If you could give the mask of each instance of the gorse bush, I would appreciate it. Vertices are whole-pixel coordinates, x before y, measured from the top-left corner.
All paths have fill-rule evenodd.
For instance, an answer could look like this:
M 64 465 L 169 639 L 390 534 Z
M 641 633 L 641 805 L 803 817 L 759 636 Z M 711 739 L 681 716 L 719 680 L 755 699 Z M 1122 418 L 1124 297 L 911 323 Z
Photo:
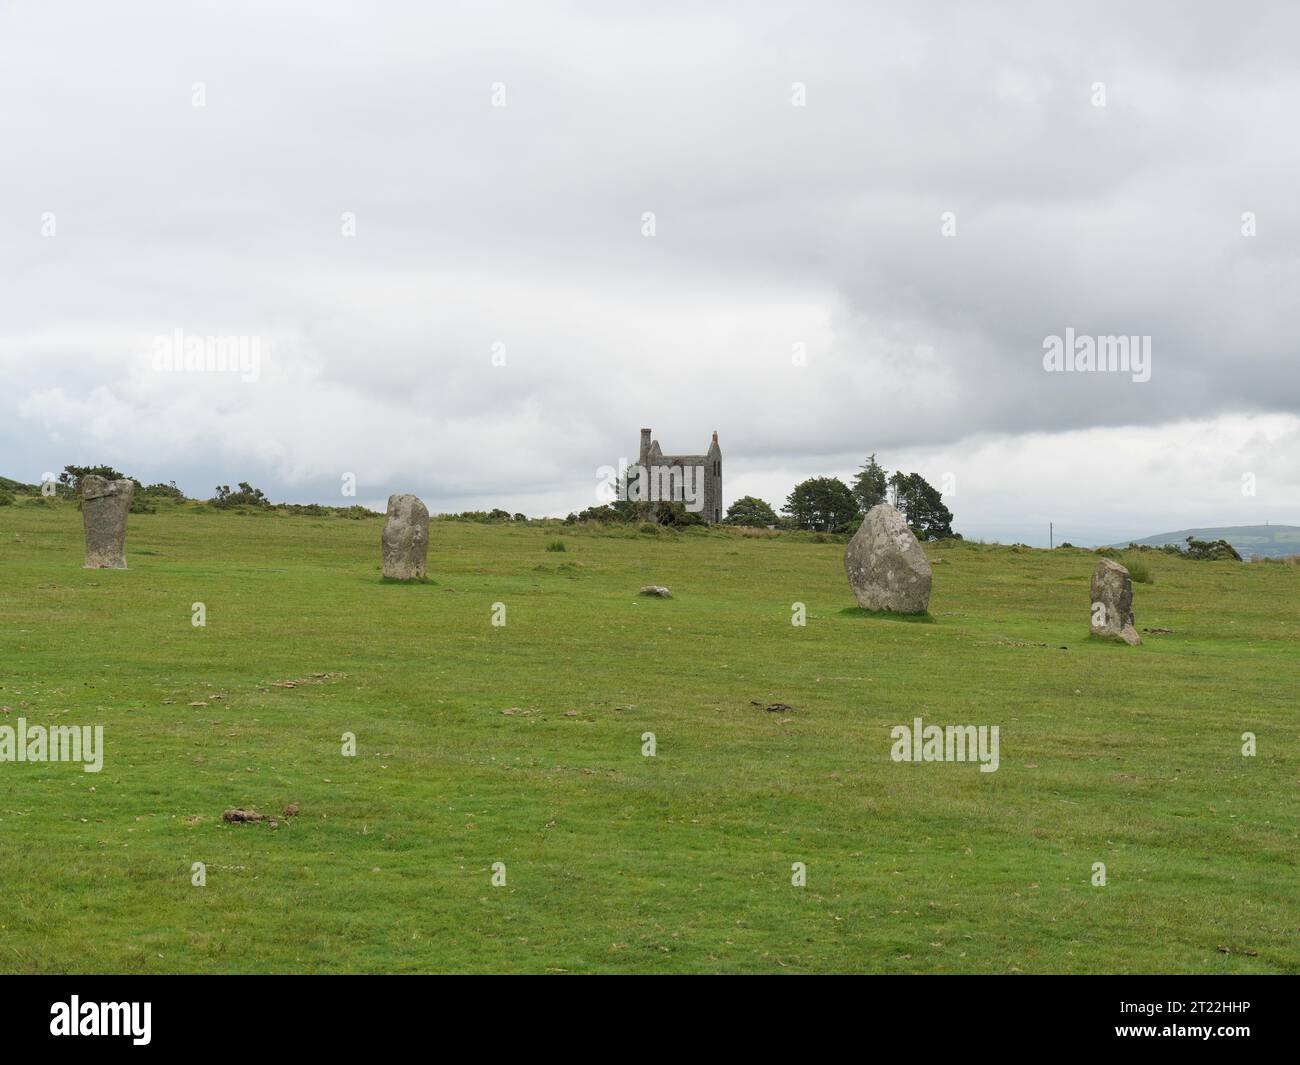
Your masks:
M 629 513 L 617 509 L 609 505 L 603 505 L 584 509 L 577 513 L 570 513 L 564 520 L 566 524 L 595 521 L 607 524 L 626 524 L 630 519 Z
M 255 488 L 246 482 L 239 482 L 238 490 L 234 491 L 227 485 L 216 487 L 216 494 L 210 502 L 216 507 L 226 509 L 244 506 L 262 508 L 270 508 L 271 502 L 260 489 Z
M 75 493 L 80 491 L 81 482 L 84 477 L 92 475 L 99 476 L 111 481 L 130 479 L 135 484 L 136 490 L 140 490 L 141 486 L 134 478 L 129 478 L 111 466 L 105 465 L 84 466 L 68 465 L 58 477 L 58 483 L 65 492 Z
M 186 500 L 184 494 L 174 481 L 164 484 L 160 483 L 151 485 L 138 490 L 137 494 L 146 496 L 168 498 L 179 501 Z
M 565 552 L 567 549 L 563 540 L 558 539 L 551 542 L 545 547 L 548 552 Z
M 682 502 L 661 501 L 656 506 L 655 515 L 659 525 L 683 527 L 706 524 L 700 513 L 687 509 Z
M 1185 552 L 1186 557 L 1197 560 L 1207 560 L 1211 561 L 1224 560 L 1242 561 L 1241 556 L 1231 544 L 1225 540 L 1201 541 L 1189 536 L 1186 541 L 1188 546 Z

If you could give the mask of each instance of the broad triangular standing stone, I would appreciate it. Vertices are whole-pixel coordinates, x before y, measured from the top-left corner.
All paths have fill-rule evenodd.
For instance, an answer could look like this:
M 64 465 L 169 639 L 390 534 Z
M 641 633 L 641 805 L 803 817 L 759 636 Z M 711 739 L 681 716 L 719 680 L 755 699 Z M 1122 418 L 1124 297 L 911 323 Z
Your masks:
M 927 613 L 931 590 L 932 569 L 918 542 L 900 513 L 891 505 L 882 503 L 872 508 L 847 546 L 845 557 L 845 568 L 859 605 L 866 610 L 913 614 Z

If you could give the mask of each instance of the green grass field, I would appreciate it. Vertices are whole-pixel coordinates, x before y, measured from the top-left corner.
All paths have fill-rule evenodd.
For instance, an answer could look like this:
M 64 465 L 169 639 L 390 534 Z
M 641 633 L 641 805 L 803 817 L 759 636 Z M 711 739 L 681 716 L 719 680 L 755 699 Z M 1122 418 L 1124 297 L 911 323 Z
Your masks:
M 866 616 L 855 610 L 838 543 L 719 530 L 673 533 L 434 522 L 426 585 L 384 583 L 378 566 L 381 521 L 171 508 L 130 517 L 127 572 L 82 570 L 81 517 L 72 501 L 0 509 L 0 724 L 103 724 L 107 755 L 98 775 L 71 764 L 0 763 L 0 970 L 7 972 L 1153 972 L 1300 972 L 1300 566 L 1198 562 L 1147 553 L 1153 583 L 1134 586 L 1138 627 L 1173 628 L 1133 649 L 1088 638 L 1090 553 L 958 544 L 926 547 L 936 566 L 929 622 Z M 934 724 L 999 725 L 1002 765 L 893 763 L 889 729 L 919 716 Z M 276 813 L 293 801 L 302 812 L 279 827 L 222 822 L 230 806 Z M 648 583 L 670 585 L 672 600 L 638 598 Z M 792 703 L 793 713 L 770 713 L 750 701 Z M 793 862 L 806 863 L 807 886 L 791 886 Z M 1258 735 L 1258 755 L 1242 757 L 1245 731 Z M 192 863 L 206 863 L 207 886 L 192 886 Z M 191 625 L 193 603 L 206 604 L 206 628 Z M 1091 886 L 1094 862 L 1106 863 L 1107 885 Z M 356 757 L 341 755 L 343 733 L 356 734 Z M 790 624 L 796 602 L 807 604 L 806 627 Z M 654 732 L 658 754 L 642 756 L 644 732 Z M 506 625 L 493 627 L 493 603 L 506 604 Z

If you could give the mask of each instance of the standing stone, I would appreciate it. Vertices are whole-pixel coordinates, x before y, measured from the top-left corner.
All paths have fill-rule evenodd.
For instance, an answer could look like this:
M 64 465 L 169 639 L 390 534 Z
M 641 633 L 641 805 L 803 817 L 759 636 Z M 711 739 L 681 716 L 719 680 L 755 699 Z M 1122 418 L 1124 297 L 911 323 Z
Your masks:
M 918 542 L 900 513 L 890 504 L 879 504 L 869 511 L 847 547 L 845 555 L 845 568 L 859 606 L 870 611 L 884 610 L 905 614 L 924 614 L 928 609 L 932 580 L 932 569 Z
M 127 521 L 135 486 L 130 479 L 110 480 L 97 475 L 85 475 L 80 482 L 86 550 L 85 568 L 127 568 L 124 552 Z
M 387 578 L 402 580 L 423 579 L 426 575 L 427 550 L 429 535 L 429 515 L 426 507 L 417 496 L 406 494 L 394 494 L 388 498 L 387 517 L 382 536 L 383 575 Z
M 1091 630 L 1094 635 L 1120 638 L 1130 645 L 1137 646 L 1142 643 L 1135 627 L 1132 608 L 1133 592 L 1130 573 L 1124 566 L 1110 559 L 1103 558 L 1098 563 L 1091 578 Z

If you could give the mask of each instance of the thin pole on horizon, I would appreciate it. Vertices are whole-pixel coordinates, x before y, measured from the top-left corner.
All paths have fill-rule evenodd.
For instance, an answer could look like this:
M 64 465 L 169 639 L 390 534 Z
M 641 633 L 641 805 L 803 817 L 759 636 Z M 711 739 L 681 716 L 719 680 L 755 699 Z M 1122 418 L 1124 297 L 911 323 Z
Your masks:
M 1054 551 L 1054 523 L 1049 522 L 1049 549 Z

